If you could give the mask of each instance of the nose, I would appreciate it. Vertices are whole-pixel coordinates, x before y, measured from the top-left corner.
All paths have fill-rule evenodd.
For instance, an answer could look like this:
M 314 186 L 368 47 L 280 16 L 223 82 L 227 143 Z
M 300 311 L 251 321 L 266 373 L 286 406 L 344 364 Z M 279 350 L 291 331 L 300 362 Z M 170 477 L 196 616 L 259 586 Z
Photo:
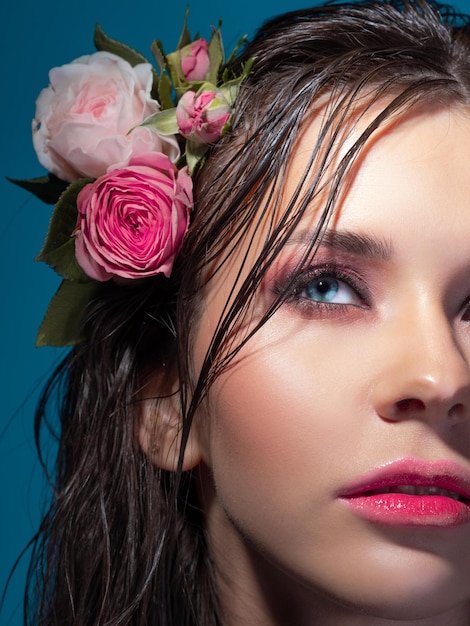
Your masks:
M 381 356 L 380 374 L 373 391 L 373 398 L 375 411 L 382 419 L 393 422 L 405 419 L 419 419 L 454 425 L 470 417 L 470 370 L 468 362 L 470 342 L 465 347 L 458 344 L 452 325 L 443 311 L 433 312 L 428 309 L 424 315 L 406 315 L 404 319 L 391 321 L 385 338 L 384 350 Z

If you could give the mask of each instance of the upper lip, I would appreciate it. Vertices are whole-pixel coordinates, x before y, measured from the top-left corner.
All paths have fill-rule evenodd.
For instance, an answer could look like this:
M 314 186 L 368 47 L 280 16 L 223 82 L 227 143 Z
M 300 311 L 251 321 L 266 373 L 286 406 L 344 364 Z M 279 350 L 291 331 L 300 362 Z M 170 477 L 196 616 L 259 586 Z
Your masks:
M 470 500 L 470 471 L 454 461 L 446 460 L 428 462 L 413 458 L 405 458 L 392 461 L 376 467 L 350 482 L 340 493 L 340 497 L 348 497 L 357 496 L 369 491 L 384 489 L 395 486 L 411 485 L 416 486 L 430 486 L 449 491 L 455 493 L 463 499 Z

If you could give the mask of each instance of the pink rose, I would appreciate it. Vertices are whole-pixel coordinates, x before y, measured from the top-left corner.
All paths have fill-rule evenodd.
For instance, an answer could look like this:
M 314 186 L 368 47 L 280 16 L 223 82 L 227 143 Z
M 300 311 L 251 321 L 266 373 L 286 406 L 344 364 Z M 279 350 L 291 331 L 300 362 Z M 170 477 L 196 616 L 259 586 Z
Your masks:
M 204 91 L 197 95 L 194 91 L 186 91 L 179 101 L 176 108 L 176 117 L 180 133 L 188 140 L 198 143 L 212 143 L 218 140 L 221 136 L 225 125 L 229 120 L 231 113 L 231 108 L 228 102 L 222 93 L 214 91 Z
M 114 277 L 133 279 L 148 277 L 162 273 L 168 277 L 171 273 L 175 256 L 181 248 L 189 224 L 189 215 L 193 205 L 192 194 L 192 181 L 185 168 L 179 171 L 165 154 L 152 152 L 131 159 L 127 168 L 112 168 L 104 176 L 85 186 L 76 198 L 79 213 L 75 232 L 75 248 L 77 261 L 86 274 L 95 280 L 104 281 Z
M 137 155 L 152 151 L 164 152 L 175 162 L 180 155 L 175 137 L 163 137 L 148 128 L 137 127 L 143 120 L 159 110 L 159 103 L 151 98 L 152 74 L 150 64 L 143 63 L 133 67 L 119 56 L 106 52 L 99 52 L 81 57 L 69 64 L 52 69 L 49 74 L 50 86 L 41 92 L 36 104 L 36 117 L 33 121 L 33 143 L 40 162 L 46 169 L 65 181 L 71 181 L 81 177 L 98 177 L 104 174 L 111 165 L 118 163 L 127 163 L 132 155 Z
M 208 53 L 208 43 L 205 39 L 201 38 L 184 47 L 180 50 L 182 71 L 184 76 L 187 81 L 201 81 L 205 79 L 210 67 L 210 61 Z

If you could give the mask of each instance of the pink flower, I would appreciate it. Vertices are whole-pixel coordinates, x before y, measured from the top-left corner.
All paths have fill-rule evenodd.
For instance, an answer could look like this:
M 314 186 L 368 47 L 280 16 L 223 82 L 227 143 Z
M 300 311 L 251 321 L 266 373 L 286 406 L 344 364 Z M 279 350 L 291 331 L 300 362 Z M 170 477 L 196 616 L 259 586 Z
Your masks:
M 176 110 L 176 117 L 180 133 L 188 140 L 198 143 L 212 143 L 218 140 L 221 136 L 225 125 L 229 120 L 231 113 L 231 108 L 228 102 L 222 93 L 214 91 L 204 91 L 198 94 L 191 90 L 184 93 L 177 105 Z
M 208 53 L 208 43 L 205 39 L 201 38 L 184 47 L 180 50 L 182 71 L 184 76 L 187 81 L 201 81 L 205 79 L 210 67 L 210 61 Z
M 101 282 L 114 277 L 134 279 L 152 276 L 162 273 L 166 276 L 170 275 L 175 257 L 181 248 L 189 224 L 189 215 L 193 205 L 192 192 L 192 181 L 185 168 L 179 171 L 165 154 L 153 152 L 132 158 L 126 168 L 112 168 L 102 177 L 84 187 L 78 196 L 77 203 L 79 213 L 76 228 L 74 232 L 77 262 L 88 276 Z
M 153 151 L 164 152 L 175 162 L 180 155 L 175 137 L 163 137 L 153 130 L 138 126 L 144 119 L 159 110 L 159 103 L 151 98 L 152 73 L 150 64 L 144 63 L 133 66 L 117 55 L 102 51 L 91 55 L 81 57 L 69 64 L 52 69 L 49 75 L 51 85 L 41 92 L 36 104 L 36 116 L 33 122 L 33 143 L 40 162 L 46 169 L 65 181 L 72 181 L 81 177 L 98 177 L 104 174 L 111 165 L 118 163 L 127 163 L 131 156 Z

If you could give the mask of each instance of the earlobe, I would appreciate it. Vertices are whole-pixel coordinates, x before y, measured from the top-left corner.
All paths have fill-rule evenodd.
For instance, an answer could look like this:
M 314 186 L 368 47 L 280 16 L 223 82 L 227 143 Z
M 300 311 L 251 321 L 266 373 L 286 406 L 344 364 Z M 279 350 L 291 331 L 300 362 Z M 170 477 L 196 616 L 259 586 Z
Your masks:
M 163 470 L 176 471 L 180 455 L 182 439 L 182 419 L 179 390 L 174 388 L 168 393 L 163 394 L 158 382 L 154 380 L 146 385 L 141 404 L 140 422 L 138 426 L 138 435 L 140 444 L 149 461 Z M 185 445 L 182 468 L 183 471 L 191 470 L 202 461 L 202 451 L 196 428 L 191 428 L 188 439 Z

